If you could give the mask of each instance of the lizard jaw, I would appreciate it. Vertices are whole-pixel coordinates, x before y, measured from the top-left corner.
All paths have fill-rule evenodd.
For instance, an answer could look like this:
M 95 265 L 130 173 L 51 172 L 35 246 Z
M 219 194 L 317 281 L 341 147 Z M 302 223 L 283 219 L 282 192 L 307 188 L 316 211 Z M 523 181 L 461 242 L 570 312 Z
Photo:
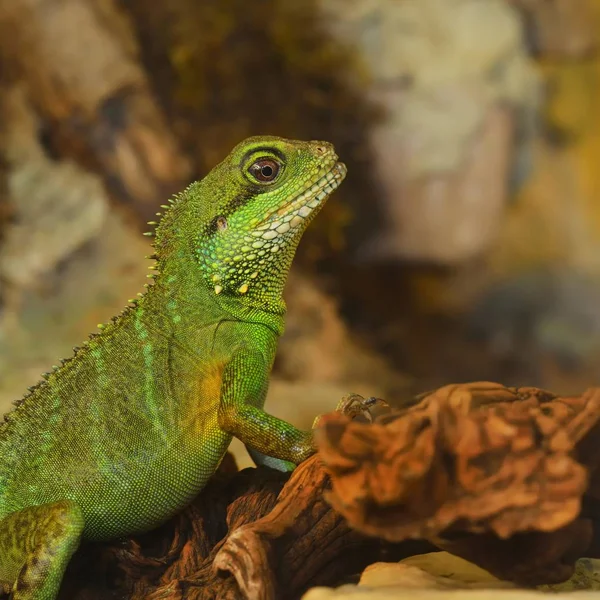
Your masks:
M 312 215 L 323 203 L 330 194 L 339 187 L 346 175 L 347 169 L 344 163 L 336 162 L 333 167 L 306 190 L 278 209 L 267 216 L 262 222 L 255 226 L 252 235 L 257 238 L 271 240 L 301 226 L 306 223 L 306 219 Z

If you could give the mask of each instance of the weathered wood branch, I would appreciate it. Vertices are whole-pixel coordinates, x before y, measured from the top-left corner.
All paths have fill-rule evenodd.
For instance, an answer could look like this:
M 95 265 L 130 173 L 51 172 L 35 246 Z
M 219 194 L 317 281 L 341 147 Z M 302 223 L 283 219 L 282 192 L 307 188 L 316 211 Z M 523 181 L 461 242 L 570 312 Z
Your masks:
M 599 450 L 600 389 L 591 389 L 581 397 L 561 398 L 537 388 L 505 388 L 499 384 L 481 383 L 446 387 L 424 396 L 416 406 L 393 412 L 370 425 L 353 422 L 343 415 L 333 414 L 323 418 L 320 439 L 320 454 L 332 479 L 331 505 L 356 529 L 392 541 L 426 539 L 485 568 L 497 576 L 523 584 L 553 583 L 570 577 L 576 558 L 596 555 L 594 520 L 581 502 L 594 503 Z

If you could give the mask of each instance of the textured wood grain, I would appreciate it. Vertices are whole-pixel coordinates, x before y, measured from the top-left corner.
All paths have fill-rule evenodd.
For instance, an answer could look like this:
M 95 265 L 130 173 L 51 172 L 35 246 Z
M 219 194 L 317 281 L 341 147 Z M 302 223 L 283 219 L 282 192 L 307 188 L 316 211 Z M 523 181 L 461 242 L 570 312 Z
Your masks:
M 598 441 L 600 410 L 600 389 L 591 389 L 580 397 L 562 398 L 537 388 L 506 388 L 498 384 L 482 382 L 448 386 L 422 396 L 416 405 L 380 418 L 373 424 L 356 423 L 337 413 L 324 417 L 319 440 L 321 456 L 332 479 L 332 491 L 327 498 L 355 529 L 392 541 L 425 539 L 473 561 L 501 577 L 529 584 L 563 580 L 572 574 L 573 560 L 589 552 L 594 534 L 592 521 L 581 512 L 583 497 L 594 478 L 598 461 Z

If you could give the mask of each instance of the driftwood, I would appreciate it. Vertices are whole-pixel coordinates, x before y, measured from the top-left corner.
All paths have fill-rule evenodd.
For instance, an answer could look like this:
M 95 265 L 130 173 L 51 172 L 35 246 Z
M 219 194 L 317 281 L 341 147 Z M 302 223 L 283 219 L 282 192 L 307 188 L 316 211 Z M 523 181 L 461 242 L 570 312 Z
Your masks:
M 439 547 L 469 559 L 502 578 L 528 585 L 561 581 L 572 575 L 574 561 L 581 556 L 599 556 L 594 527 L 596 469 L 600 461 L 598 438 L 600 413 L 600 390 L 593 388 L 580 397 L 562 398 L 535 388 L 507 388 L 490 382 L 447 387 L 423 396 L 417 405 L 379 418 L 373 425 L 358 424 L 337 413 L 322 419 L 319 437 L 321 456 L 332 479 L 332 492 L 327 496 L 333 507 L 346 517 L 353 528 L 388 540 L 427 539 Z

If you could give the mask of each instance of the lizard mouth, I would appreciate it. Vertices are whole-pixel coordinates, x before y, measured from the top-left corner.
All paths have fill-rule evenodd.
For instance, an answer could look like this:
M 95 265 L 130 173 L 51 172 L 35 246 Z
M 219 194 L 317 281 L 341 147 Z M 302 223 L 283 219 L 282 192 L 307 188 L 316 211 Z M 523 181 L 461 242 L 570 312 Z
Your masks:
M 330 194 L 339 187 L 346 175 L 347 169 L 344 163 L 337 162 L 332 168 L 309 187 L 296 197 L 270 214 L 254 228 L 253 235 L 269 240 L 307 223 L 307 219 L 316 213 Z

